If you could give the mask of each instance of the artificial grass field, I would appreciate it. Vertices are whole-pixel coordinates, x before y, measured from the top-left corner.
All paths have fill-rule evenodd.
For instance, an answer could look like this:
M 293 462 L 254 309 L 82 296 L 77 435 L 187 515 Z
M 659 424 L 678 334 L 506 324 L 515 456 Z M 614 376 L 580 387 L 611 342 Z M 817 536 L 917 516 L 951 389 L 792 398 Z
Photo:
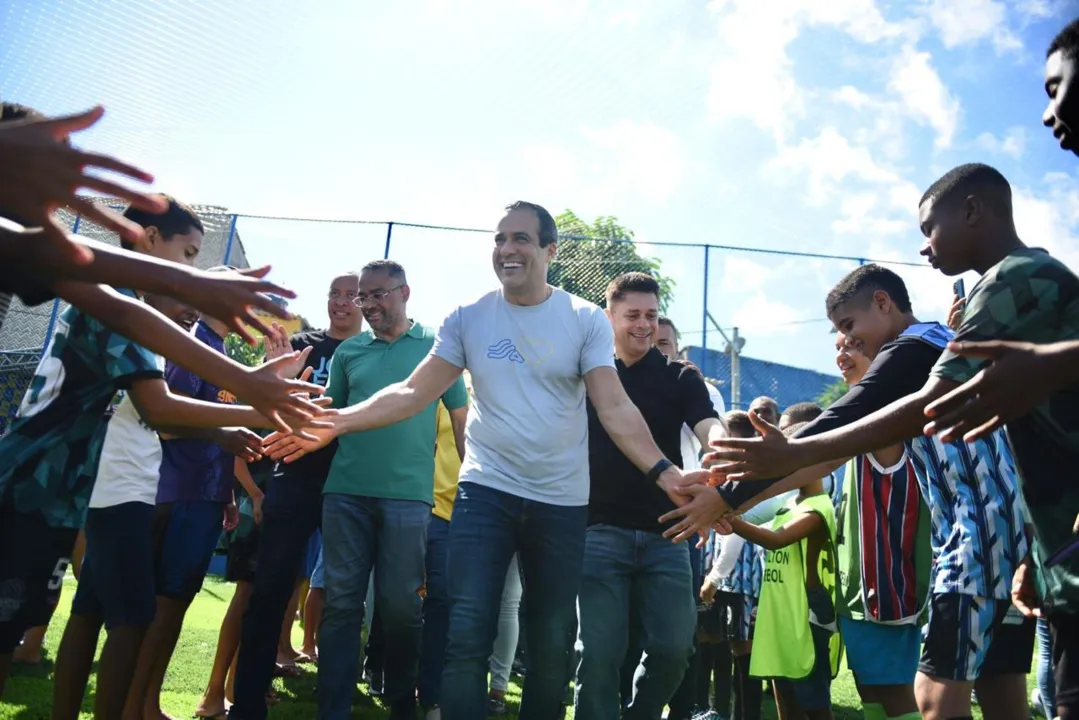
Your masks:
M 190 718 L 204 691 L 215 651 L 219 626 L 233 592 L 233 586 L 211 576 L 187 614 L 183 632 L 165 680 L 162 708 L 176 719 Z M 76 584 L 69 573 L 58 609 L 50 626 L 45 645 L 45 659 L 39 668 L 15 668 L 0 705 L 0 720 L 47 720 L 50 714 L 52 690 L 52 661 L 65 625 Z M 314 698 L 315 668 L 306 664 L 303 678 L 278 679 L 275 686 L 283 701 L 270 710 L 269 718 L 275 720 L 314 718 L 316 709 Z M 836 719 L 861 718 L 860 704 L 850 672 L 844 667 L 832 686 L 833 709 Z M 389 715 L 379 702 L 366 694 L 365 686 L 357 691 L 352 718 L 363 720 L 381 720 Z M 520 698 L 520 678 L 513 677 L 507 694 L 508 718 L 515 718 Z M 92 700 L 95 679 L 92 675 L 80 718 L 92 719 Z M 774 702 L 766 695 L 763 715 L 766 720 L 775 720 Z M 301 647 L 302 633 L 298 622 L 293 631 L 294 647 Z M 981 718 L 980 708 L 974 707 L 974 717 Z M 1028 686 L 1033 687 L 1033 673 L 1028 679 Z M 572 718 L 572 708 L 566 717 Z

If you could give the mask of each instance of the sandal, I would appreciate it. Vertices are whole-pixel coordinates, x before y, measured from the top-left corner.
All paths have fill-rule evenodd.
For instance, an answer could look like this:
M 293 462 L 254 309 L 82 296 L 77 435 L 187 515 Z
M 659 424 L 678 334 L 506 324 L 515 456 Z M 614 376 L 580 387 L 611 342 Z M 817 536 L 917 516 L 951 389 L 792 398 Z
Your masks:
M 275 668 L 274 675 L 276 677 L 289 678 L 299 678 L 303 676 L 303 671 L 297 664 L 277 664 Z

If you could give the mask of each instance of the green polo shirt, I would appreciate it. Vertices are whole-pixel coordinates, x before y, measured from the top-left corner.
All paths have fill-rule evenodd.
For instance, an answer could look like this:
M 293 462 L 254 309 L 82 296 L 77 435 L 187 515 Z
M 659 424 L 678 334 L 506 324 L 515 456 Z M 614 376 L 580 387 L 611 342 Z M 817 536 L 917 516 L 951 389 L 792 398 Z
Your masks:
M 383 428 L 341 436 L 324 489 L 324 493 L 338 493 L 379 498 L 420 501 L 433 505 L 434 453 L 436 441 L 438 400 L 410 418 Z M 340 408 L 360 403 L 390 385 L 405 380 L 431 351 L 435 337 L 434 331 L 413 321 L 410 329 L 392 342 L 381 340 L 368 331 L 342 342 L 332 358 L 327 394 L 333 398 L 333 407 Z M 458 378 L 441 399 L 451 411 L 467 405 L 468 395 L 462 378 Z

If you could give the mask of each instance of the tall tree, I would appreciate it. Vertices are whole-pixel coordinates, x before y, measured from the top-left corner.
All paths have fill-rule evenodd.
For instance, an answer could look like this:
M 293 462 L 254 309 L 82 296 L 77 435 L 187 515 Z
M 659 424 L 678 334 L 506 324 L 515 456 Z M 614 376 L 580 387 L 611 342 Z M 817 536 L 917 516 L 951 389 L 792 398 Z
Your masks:
M 559 233 L 563 238 L 559 244 L 557 257 L 550 267 L 549 281 L 554 285 L 601 306 L 605 306 L 604 292 L 611 279 L 623 273 L 634 271 L 645 272 L 656 278 L 660 286 L 660 307 L 662 312 L 667 313 L 675 286 L 674 280 L 660 274 L 660 259 L 642 257 L 633 242 L 634 232 L 620 225 L 615 217 L 598 217 L 591 225 L 582 220 L 571 211 L 567 210 L 555 218 Z

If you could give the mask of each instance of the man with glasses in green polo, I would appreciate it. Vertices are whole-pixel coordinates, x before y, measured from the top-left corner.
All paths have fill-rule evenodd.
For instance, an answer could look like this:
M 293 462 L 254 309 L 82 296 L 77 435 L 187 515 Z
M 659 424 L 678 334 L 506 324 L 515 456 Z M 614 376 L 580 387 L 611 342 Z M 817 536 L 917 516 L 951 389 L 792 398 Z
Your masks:
M 422 625 L 422 598 L 428 523 L 433 505 L 434 453 L 438 399 L 416 415 L 386 427 L 341 437 L 324 489 L 322 533 L 325 606 L 320 633 L 318 693 L 318 718 L 348 718 L 358 675 L 365 596 L 373 568 L 375 576 L 375 605 L 379 607 L 386 648 L 384 695 L 393 719 L 410 720 L 415 717 L 415 696 Z M 362 402 L 387 386 L 405 380 L 433 348 L 435 331 L 410 319 L 405 308 L 411 292 L 402 265 L 382 259 L 362 268 L 356 300 L 370 329 L 342 343 L 332 361 L 327 392 L 339 409 Z M 469 397 L 460 377 L 440 398 L 450 411 L 466 406 Z

